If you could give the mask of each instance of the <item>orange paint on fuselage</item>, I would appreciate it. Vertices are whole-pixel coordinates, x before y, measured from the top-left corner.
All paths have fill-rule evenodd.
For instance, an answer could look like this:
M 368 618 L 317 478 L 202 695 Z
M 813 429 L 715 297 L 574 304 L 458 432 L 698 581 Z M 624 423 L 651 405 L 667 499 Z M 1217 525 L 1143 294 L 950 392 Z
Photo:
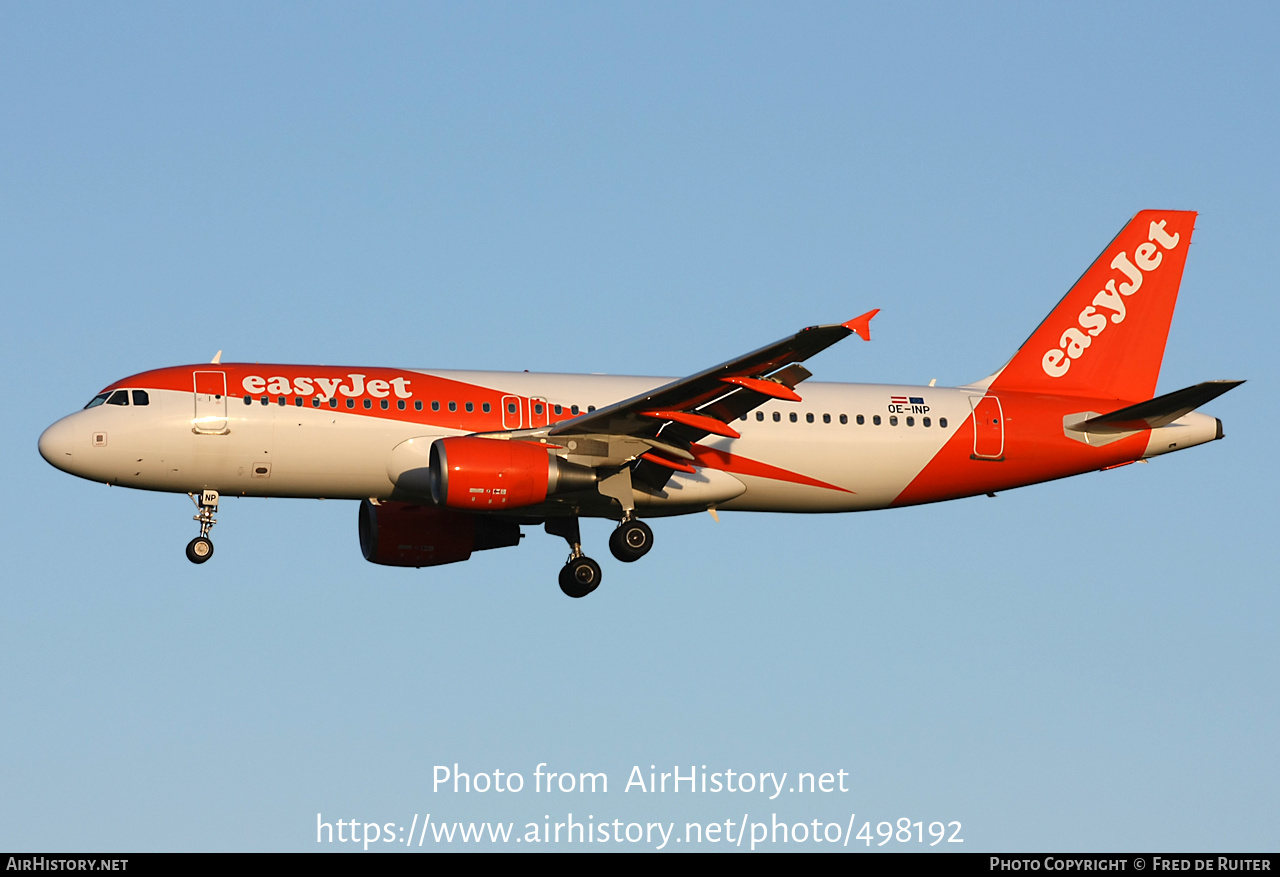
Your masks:
M 953 499 L 993 492 L 1107 468 L 1142 458 L 1146 450 L 1150 432 L 1145 430 L 1100 446 L 1086 444 L 1066 436 L 1063 421 L 1067 415 L 1115 410 L 1130 403 L 1124 401 L 1055 396 L 1031 393 L 1007 392 L 998 395 L 1003 416 L 1003 454 L 998 460 L 975 456 L 975 434 L 972 414 L 893 502 L 894 507 Z

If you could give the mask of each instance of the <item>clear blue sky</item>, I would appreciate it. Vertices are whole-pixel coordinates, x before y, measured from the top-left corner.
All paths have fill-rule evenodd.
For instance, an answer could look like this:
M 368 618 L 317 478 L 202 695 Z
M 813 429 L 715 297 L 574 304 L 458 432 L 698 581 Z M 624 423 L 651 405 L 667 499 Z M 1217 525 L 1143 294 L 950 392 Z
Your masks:
M 960 820 L 967 850 L 1276 850 L 1280 791 L 1280 606 L 1275 568 L 1276 259 L 1280 15 L 1273 4 L 375 4 L 58 5 L 11 2 L 0 7 L 0 335 L 6 409 L 0 630 L 0 848 L 43 850 L 315 850 L 315 820 L 496 819 L 740 820 Z M 56 472 L 36 454 L 39 431 L 124 374 L 212 357 L 242 360 L 684 375 L 813 324 L 881 308 L 873 343 L 845 342 L 808 363 L 820 380 L 965 383 L 999 367 L 1133 212 L 1151 206 L 1201 211 L 1159 389 L 1226 377 L 1250 381 L 1207 408 L 1225 422 L 1227 440 L 1137 466 L 983 498 L 900 511 L 839 516 L 704 515 L 656 522 L 657 548 L 631 567 L 607 560 L 603 588 L 582 602 L 565 599 L 554 584 L 564 543 L 533 531 L 521 546 L 436 570 L 385 570 L 360 558 L 354 503 L 243 499 L 222 504 L 214 562 L 194 568 L 181 551 L 195 530 L 187 497 L 106 488 Z M 641 795 L 621 791 L 632 765 L 744 771 L 848 771 L 850 791 L 823 796 Z M 607 796 L 433 794 L 433 765 L 459 763 L 465 771 L 607 771 Z M 584 527 L 601 559 L 609 524 Z

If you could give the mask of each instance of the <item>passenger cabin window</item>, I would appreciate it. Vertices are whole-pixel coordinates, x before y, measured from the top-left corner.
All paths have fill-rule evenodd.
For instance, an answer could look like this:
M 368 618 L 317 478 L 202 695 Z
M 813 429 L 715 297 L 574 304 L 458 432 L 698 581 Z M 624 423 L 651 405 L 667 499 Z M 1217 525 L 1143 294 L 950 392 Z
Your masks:
M 896 415 L 891 415 L 889 419 L 889 424 L 892 426 L 898 426 L 898 419 Z
M 764 412 L 758 411 L 756 413 L 756 421 L 764 421 Z
M 825 425 L 831 423 L 831 415 L 827 413 L 823 413 L 823 421 Z
M 856 416 L 856 423 L 859 425 L 865 425 L 865 420 L 864 415 L 860 414 Z
M 931 419 L 928 417 L 923 417 L 922 422 L 923 426 L 927 428 L 931 426 Z
M 813 413 L 806 413 L 806 423 L 814 423 L 815 419 Z
M 451 412 L 457 412 L 457 403 L 451 400 L 448 404 L 448 410 Z
M 515 414 L 517 411 L 517 403 L 512 402 L 507 404 L 506 408 L 508 414 Z
M 386 410 L 389 408 L 389 404 L 388 400 L 384 399 L 380 402 L 381 409 Z M 403 405 L 403 403 L 400 404 Z
M 354 408 L 354 399 L 348 398 L 346 401 L 346 406 L 349 410 Z
M 397 400 L 397 406 L 399 410 L 406 410 L 406 402 L 403 400 Z M 419 405 L 420 407 L 420 402 Z
M 774 422 L 781 422 L 781 413 L 777 411 L 773 411 L 772 418 Z
M 914 417 L 908 416 L 906 419 L 906 425 L 909 427 L 915 426 Z
M 440 411 L 440 405 L 439 401 L 433 401 L 431 404 L 431 411 Z
M 424 408 L 421 400 L 415 400 L 414 406 L 416 411 L 420 411 Z
M 874 415 L 872 419 L 874 425 L 878 426 L 881 425 L 881 415 Z
M 465 402 L 465 408 L 466 412 L 470 413 L 474 413 L 474 406 L 473 402 Z
M 372 400 L 367 398 L 363 400 L 363 407 L 367 410 L 372 408 Z
M 143 390 L 131 390 L 132 404 L 136 406 L 145 406 L 149 404 L 149 397 L 147 391 Z
M 110 394 L 108 393 L 101 393 L 94 397 L 83 407 L 86 409 L 98 406 L 105 402 Z
M 482 413 L 491 413 L 491 404 L 485 401 L 482 405 Z
M 570 409 L 571 414 L 575 416 L 579 414 L 580 410 L 578 405 L 572 405 Z
M 947 427 L 947 418 L 939 418 L 939 425 L 942 429 Z
M 839 414 L 839 422 L 843 425 L 847 425 L 848 421 L 848 418 L 846 414 Z M 859 424 L 861 421 L 859 418 Z
M 106 404 L 113 405 L 126 406 L 129 404 L 128 399 L 128 392 L 124 390 L 117 390 L 112 393 L 106 401 Z

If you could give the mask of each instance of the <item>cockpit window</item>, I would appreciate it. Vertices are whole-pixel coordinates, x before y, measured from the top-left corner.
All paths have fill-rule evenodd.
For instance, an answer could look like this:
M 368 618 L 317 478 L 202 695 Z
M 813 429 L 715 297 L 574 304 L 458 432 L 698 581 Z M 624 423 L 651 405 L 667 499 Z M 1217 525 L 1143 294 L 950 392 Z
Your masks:
M 104 403 L 110 394 L 108 393 L 101 393 L 96 396 L 88 403 L 83 407 L 86 409 L 98 406 Z
M 128 395 L 128 391 L 124 390 L 117 390 L 111 394 L 109 398 L 106 400 L 106 404 L 125 406 L 129 405 Z
M 131 390 L 133 406 L 144 406 L 149 405 L 149 398 L 148 393 L 144 390 Z

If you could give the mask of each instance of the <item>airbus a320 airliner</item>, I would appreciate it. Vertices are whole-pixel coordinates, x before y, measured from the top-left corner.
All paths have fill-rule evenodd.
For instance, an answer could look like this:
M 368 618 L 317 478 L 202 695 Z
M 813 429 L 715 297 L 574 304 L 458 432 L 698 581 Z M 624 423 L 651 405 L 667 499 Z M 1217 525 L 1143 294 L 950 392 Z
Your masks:
M 583 597 L 599 585 L 602 570 L 581 548 L 580 516 L 619 520 L 608 544 L 618 561 L 635 562 L 651 549 L 654 534 L 641 518 L 707 511 L 844 512 L 897 507 L 978 495 L 1131 463 L 1223 438 L 1222 422 L 1195 409 L 1242 382 L 1212 381 L 1152 398 L 1197 214 L 1183 211 L 1142 211 L 1130 221 L 1002 369 L 982 380 L 955 388 L 806 382 L 812 374 L 800 363 L 853 333 L 869 341 L 873 310 L 845 323 L 810 327 L 768 346 L 679 380 L 643 377 L 219 363 L 160 368 L 111 383 L 79 411 L 52 424 L 39 439 L 40 454 L 55 467 L 92 481 L 191 495 L 200 532 L 186 547 L 192 563 L 205 563 L 214 553 L 209 534 L 221 495 L 359 499 L 359 541 L 365 559 L 378 564 L 425 567 L 467 560 L 474 551 L 518 545 L 522 526 L 539 525 L 571 546 L 559 583 L 568 596 Z

